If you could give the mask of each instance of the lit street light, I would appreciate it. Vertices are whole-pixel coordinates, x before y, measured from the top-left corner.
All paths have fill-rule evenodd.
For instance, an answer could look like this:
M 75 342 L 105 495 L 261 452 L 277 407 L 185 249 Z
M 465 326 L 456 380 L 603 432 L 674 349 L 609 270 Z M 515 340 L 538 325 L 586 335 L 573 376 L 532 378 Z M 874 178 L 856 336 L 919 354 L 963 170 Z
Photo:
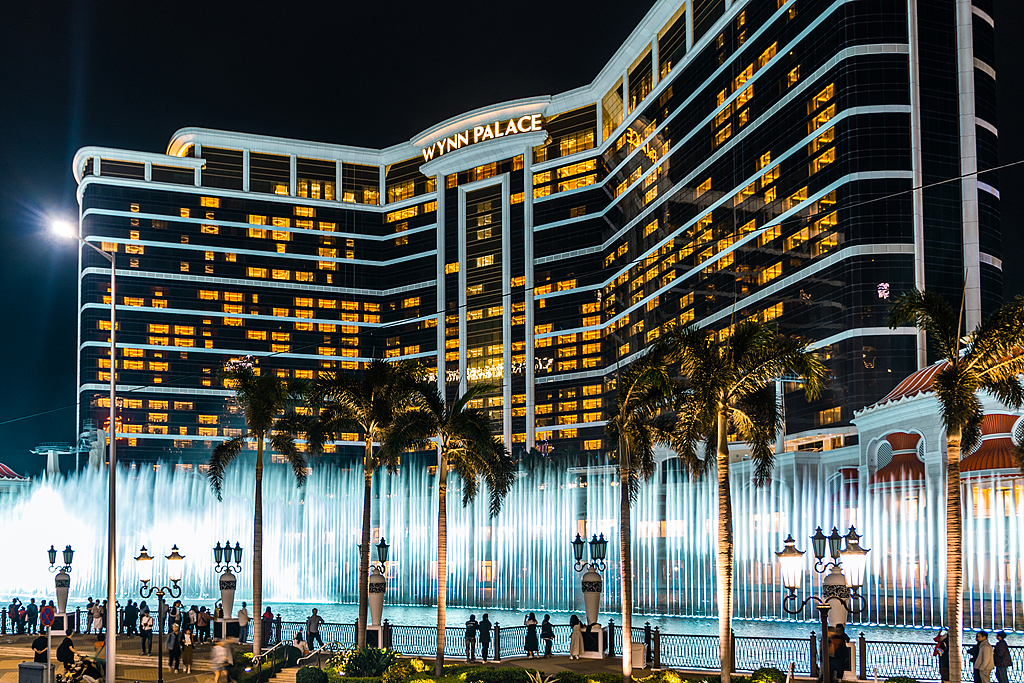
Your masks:
M 116 621 L 117 617 L 116 596 L 115 490 L 116 456 L 115 452 L 116 436 L 116 294 L 115 283 L 116 271 L 114 254 L 105 251 L 82 238 L 71 224 L 63 222 L 54 222 L 52 226 L 53 233 L 63 237 L 76 239 L 83 245 L 87 246 L 105 258 L 110 264 L 110 392 L 109 429 L 108 503 L 107 573 L 106 657 L 107 668 L 111 673 L 111 681 L 116 677 Z
M 822 634 L 820 659 L 822 681 L 831 682 L 829 655 L 829 613 L 831 609 L 830 601 L 838 602 L 837 609 L 842 609 L 841 618 L 836 618 L 837 623 L 845 620 L 847 612 L 860 613 L 865 607 L 864 597 L 857 592 L 864 584 L 869 550 L 861 548 L 859 544 L 860 537 L 853 526 L 844 538 L 835 527 L 827 538 L 819 526 L 811 539 L 815 560 L 815 572 L 822 573 L 831 568 L 831 573 L 823 580 L 822 597 L 812 595 L 801 602 L 796 594 L 803 584 L 804 552 L 795 548 L 795 541 L 790 534 L 785 541 L 785 549 L 777 552 L 784 586 L 789 591 L 783 602 L 783 609 L 789 614 L 799 614 L 807 604 L 813 603 L 819 612 Z M 831 561 L 825 561 L 826 543 Z M 853 600 L 859 600 L 859 607 L 854 608 Z M 845 539 L 846 549 L 841 547 Z
M 171 554 L 165 558 L 168 562 L 168 577 L 171 582 L 171 586 L 149 586 L 153 573 L 153 557 L 149 555 L 145 547 L 141 548 L 140 555 L 135 558 L 139 577 L 142 584 L 140 588 L 140 595 L 144 600 L 150 597 L 155 593 L 158 599 L 157 613 L 158 629 L 158 683 L 163 683 L 163 619 L 164 595 L 169 593 L 172 598 L 179 598 L 183 590 L 178 584 L 182 577 L 184 558 L 178 551 L 178 547 L 174 544 Z

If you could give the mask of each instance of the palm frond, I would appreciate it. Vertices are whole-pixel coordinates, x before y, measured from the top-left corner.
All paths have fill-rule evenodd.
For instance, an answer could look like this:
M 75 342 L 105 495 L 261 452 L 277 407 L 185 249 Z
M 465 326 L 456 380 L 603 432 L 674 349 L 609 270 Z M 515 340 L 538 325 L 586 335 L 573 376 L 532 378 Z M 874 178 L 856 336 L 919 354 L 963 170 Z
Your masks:
M 779 432 L 783 427 L 782 416 L 778 408 L 777 397 L 773 387 L 766 387 L 756 393 L 747 396 L 733 408 L 731 417 L 741 437 L 750 445 L 751 457 L 755 464 L 754 480 L 756 486 L 765 486 L 771 479 L 771 473 L 775 460 L 774 446 Z
M 927 333 L 929 342 L 943 358 L 956 359 L 959 354 L 961 331 L 961 322 L 956 310 L 939 294 L 929 291 L 910 290 L 897 297 L 889 311 L 888 324 L 893 329 L 905 324 L 912 324 Z
M 222 500 L 222 489 L 226 468 L 238 455 L 244 446 L 249 435 L 234 437 L 217 445 L 212 451 L 208 465 L 207 477 L 218 501 Z
M 288 461 L 292 468 L 298 487 L 304 486 L 307 475 L 307 463 L 304 456 L 298 449 L 294 434 L 288 431 L 288 427 L 284 420 L 280 420 L 271 434 L 269 439 L 271 449 L 284 456 Z

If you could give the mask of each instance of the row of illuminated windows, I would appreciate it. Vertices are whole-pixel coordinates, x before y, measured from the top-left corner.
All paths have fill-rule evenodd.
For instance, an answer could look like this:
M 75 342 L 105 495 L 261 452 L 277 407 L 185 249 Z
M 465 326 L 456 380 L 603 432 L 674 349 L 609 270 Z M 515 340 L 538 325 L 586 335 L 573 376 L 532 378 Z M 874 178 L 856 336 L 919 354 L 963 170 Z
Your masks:
M 378 303 L 363 302 L 305 297 L 294 297 L 294 306 L 308 308 L 317 307 L 323 309 L 350 311 L 359 311 L 361 302 L 364 311 L 371 312 L 380 312 L 382 306 Z M 234 292 L 222 292 L 215 290 L 198 290 L 198 298 L 202 300 L 216 301 L 222 299 L 228 302 L 245 302 L 245 294 Z M 418 305 L 419 298 L 407 299 L 403 302 L 403 307 Z M 252 294 L 252 303 L 258 303 L 259 294 Z M 241 313 L 240 310 L 232 310 L 227 312 Z M 282 310 L 287 311 L 287 309 L 274 309 L 275 311 Z

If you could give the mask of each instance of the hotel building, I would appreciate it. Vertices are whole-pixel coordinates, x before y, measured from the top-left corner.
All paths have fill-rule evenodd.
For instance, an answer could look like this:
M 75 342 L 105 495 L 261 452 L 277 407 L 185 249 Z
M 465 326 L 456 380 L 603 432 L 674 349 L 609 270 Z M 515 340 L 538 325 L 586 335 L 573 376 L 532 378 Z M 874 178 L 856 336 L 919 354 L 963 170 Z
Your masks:
M 931 359 L 915 329 L 886 327 L 887 300 L 910 288 L 929 288 L 959 302 L 966 282 L 966 323 L 971 327 L 1002 300 L 999 208 L 996 166 L 994 31 L 990 0 L 659 0 L 591 83 L 569 92 L 509 101 L 455 116 L 384 150 L 196 128 L 176 131 L 164 154 L 86 146 L 74 156 L 82 237 L 115 253 L 117 266 L 119 437 L 126 439 L 125 460 L 204 462 L 211 444 L 244 428 L 216 371 L 229 359 L 252 353 L 264 371 L 309 380 L 322 371 L 356 371 L 371 358 L 411 358 L 430 368 L 450 397 L 479 381 L 501 387 L 481 400 L 507 444 L 517 449 L 539 445 L 595 463 L 604 461 L 603 414 L 612 400 L 616 373 L 671 324 L 696 324 L 725 338 L 737 322 L 755 317 L 812 340 L 832 372 L 828 392 L 808 403 L 796 383 L 784 383 L 788 448 L 830 449 L 857 443 L 852 411 L 871 405 Z M 79 418 L 104 422 L 109 406 L 109 270 L 98 253 L 80 251 Z

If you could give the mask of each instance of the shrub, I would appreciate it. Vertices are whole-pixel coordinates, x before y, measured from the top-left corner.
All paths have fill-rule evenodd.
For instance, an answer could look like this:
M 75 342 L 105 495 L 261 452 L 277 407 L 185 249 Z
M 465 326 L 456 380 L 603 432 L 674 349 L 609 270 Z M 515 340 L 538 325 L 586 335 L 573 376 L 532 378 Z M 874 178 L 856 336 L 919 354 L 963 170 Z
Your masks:
M 296 672 L 296 683 L 329 683 L 327 674 L 317 667 L 311 666 L 303 666 Z
M 471 670 L 466 672 L 465 683 L 531 683 L 530 670 L 517 667 L 509 667 L 493 668 L 475 667 Z M 618 682 L 621 683 L 621 675 Z
M 345 679 L 343 678 L 342 674 L 339 670 L 334 668 L 325 669 L 328 679 L 328 683 L 344 683 Z
M 411 677 L 415 671 L 413 665 L 407 660 L 403 660 L 399 659 L 389 666 L 381 678 L 381 683 L 403 683 Z
M 390 650 L 368 647 L 364 647 L 349 653 L 345 660 L 344 671 L 346 677 L 381 677 L 393 663 L 397 660 L 398 656 L 396 652 Z
M 916 679 L 910 677 L 902 676 L 897 676 L 886 679 L 886 683 L 919 683 Z
M 770 667 L 763 667 L 754 671 L 751 675 L 750 680 L 754 683 L 784 683 L 786 679 L 786 674 L 782 671 L 776 668 Z

